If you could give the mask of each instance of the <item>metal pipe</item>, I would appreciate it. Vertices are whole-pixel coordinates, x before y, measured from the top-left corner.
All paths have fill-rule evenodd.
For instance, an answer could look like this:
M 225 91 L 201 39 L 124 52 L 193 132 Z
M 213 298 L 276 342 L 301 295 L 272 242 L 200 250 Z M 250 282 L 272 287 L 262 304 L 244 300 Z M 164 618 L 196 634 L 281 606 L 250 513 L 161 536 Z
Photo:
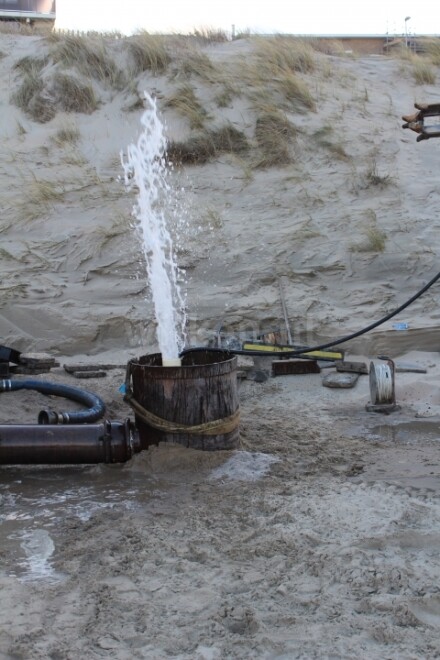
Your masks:
M 278 280 L 280 295 L 282 307 L 285 323 L 287 335 L 287 340 L 289 345 L 291 346 L 293 345 L 293 341 L 287 311 L 282 283 L 281 276 Z
M 65 426 L 35 425 L 0 425 L 0 465 L 39 464 L 77 464 L 120 463 L 125 462 L 141 450 L 138 436 L 135 432 L 133 425 L 128 418 L 125 422 L 112 422 L 108 421 L 98 424 L 88 424 Z

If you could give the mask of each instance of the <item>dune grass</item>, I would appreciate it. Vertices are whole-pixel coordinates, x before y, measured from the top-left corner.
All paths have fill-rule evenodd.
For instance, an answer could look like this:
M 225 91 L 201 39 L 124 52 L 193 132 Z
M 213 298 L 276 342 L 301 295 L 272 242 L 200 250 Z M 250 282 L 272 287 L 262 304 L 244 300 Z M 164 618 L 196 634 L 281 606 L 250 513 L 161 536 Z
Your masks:
M 317 66 L 317 55 L 309 44 L 297 38 L 280 36 L 271 38 L 255 38 L 254 56 L 241 66 L 240 74 L 248 90 L 253 90 L 250 95 L 258 94 L 261 99 L 269 101 L 275 92 L 280 95 L 279 101 L 285 108 L 300 112 L 315 110 L 315 102 L 303 75 L 313 73 Z
M 234 98 L 241 95 L 241 91 L 239 87 L 228 81 L 222 84 L 220 91 L 215 95 L 214 100 L 218 107 L 221 108 L 229 107 L 233 103 Z
M 352 244 L 349 249 L 353 252 L 364 252 L 381 253 L 385 251 L 387 238 L 386 234 L 378 225 L 377 215 L 373 208 L 365 209 L 363 221 L 365 225 L 362 229 L 362 233 L 365 237 L 363 241 L 359 243 Z
M 193 48 L 191 48 L 184 53 L 177 66 L 176 72 L 176 76 L 184 76 L 189 79 L 192 76 L 197 76 L 205 82 L 209 84 L 215 84 L 224 81 L 224 77 L 219 68 L 215 65 L 213 63 L 207 54 Z
M 307 84 L 293 73 L 289 72 L 285 72 L 276 80 L 277 86 L 279 90 L 287 101 L 290 107 L 298 111 L 316 110 L 315 102 Z
M 265 63 L 265 66 L 273 71 L 283 71 L 301 73 L 312 73 L 316 67 L 316 54 L 309 42 L 295 37 L 281 36 L 277 36 L 269 38 L 256 38 L 256 54 L 260 61 Z
M 43 80 L 38 72 L 27 72 L 24 76 L 19 88 L 13 93 L 11 99 L 14 104 L 21 109 L 27 112 L 31 101 L 34 96 L 43 90 L 44 86 Z
M 66 146 L 64 145 L 72 146 L 76 145 L 80 138 L 80 132 L 77 126 L 73 124 L 59 127 L 53 138 L 54 142 L 59 146 Z
M 225 31 L 223 30 L 207 26 L 204 26 L 194 29 L 192 35 L 198 40 L 207 45 L 215 43 L 223 43 L 228 41 L 228 37 Z
M 27 114 L 32 120 L 42 123 L 49 121 L 55 116 L 56 110 L 53 106 L 50 98 L 45 91 L 45 84 L 41 72 L 49 61 L 47 57 L 25 56 L 16 61 L 13 68 L 16 71 L 23 77 L 18 88 L 11 96 L 11 101 Z
M 42 71 L 51 61 L 49 55 L 41 57 L 27 56 L 20 59 L 15 63 L 14 68 L 23 76 L 18 88 L 11 96 L 12 102 L 25 112 L 35 121 L 42 123 L 49 121 L 55 116 L 58 108 L 68 112 L 80 112 L 89 114 L 95 110 L 98 104 L 92 84 L 88 82 L 82 82 L 80 78 L 70 73 L 64 73 L 58 70 L 53 75 L 47 74 L 43 77 Z M 102 53 L 93 50 L 89 41 L 84 37 L 65 35 L 54 40 L 55 45 L 52 54 L 54 61 L 64 66 L 74 66 L 88 81 L 95 76 L 108 81 L 113 74 L 117 78 L 117 74 Z M 102 39 L 98 42 L 103 46 Z
M 34 75 L 39 74 L 44 67 L 49 63 L 50 59 L 48 56 L 44 56 L 40 57 L 36 56 L 25 56 L 16 61 L 13 68 L 23 74 Z
M 87 114 L 93 113 L 98 106 L 98 100 L 92 85 L 88 83 L 85 83 L 75 76 L 69 74 L 57 72 L 53 77 L 51 86 L 51 90 L 58 106 L 65 112 L 75 112 Z
M 34 72 L 25 74 L 21 83 L 17 90 L 11 95 L 11 101 L 28 115 L 33 120 L 40 123 L 44 123 L 51 120 L 56 115 L 56 109 L 52 99 L 45 89 L 44 82 L 39 73 Z
M 342 57 L 347 57 L 347 53 L 345 48 L 343 44 L 340 40 L 336 39 L 327 39 L 311 38 L 307 40 L 313 50 L 328 55 Z
M 74 68 L 86 77 L 94 79 L 107 84 L 112 87 L 118 89 L 122 89 L 126 83 L 125 77 L 112 58 L 108 53 L 104 38 L 100 36 L 90 36 L 62 34 L 54 42 L 51 53 L 52 58 L 55 63 L 59 63 L 65 67 Z
M 425 84 L 434 85 L 436 82 L 436 74 L 430 62 L 420 57 L 413 62 L 412 74 L 416 84 L 421 85 Z
M 249 149 L 249 145 L 248 141 L 243 133 L 230 124 L 227 124 L 221 128 L 202 131 L 192 136 L 187 141 L 173 141 L 169 143 L 167 151 L 168 157 L 173 163 L 177 163 L 194 165 L 206 163 L 222 153 L 242 154 Z
M 26 181 L 23 187 L 23 196 L 21 201 L 18 205 L 18 210 L 21 218 L 27 221 L 34 220 L 43 216 L 50 212 L 53 207 L 54 203 L 62 201 L 65 192 L 62 184 L 55 182 L 38 178 L 34 176 L 28 181 Z
M 351 247 L 353 251 L 362 252 L 368 252 L 381 253 L 385 251 L 387 237 L 385 233 L 378 228 L 376 224 L 371 224 L 370 226 L 365 228 L 363 232 L 366 238 L 364 242 Z
M 373 158 L 367 170 L 365 175 L 366 183 L 366 187 L 376 187 L 383 188 L 388 186 L 392 184 L 392 177 L 387 173 L 380 173 L 378 167 L 377 162 L 375 158 Z
M 0 33 L 5 34 L 18 34 L 28 36 L 34 36 L 34 27 L 30 26 L 23 23 L 19 23 L 15 21 L 0 21 Z
M 434 42 L 433 50 L 434 56 L 430 55 L 427 48 L 427 55 L 419 55 L 413 52 L 403 44 L 401 47 L 393 51 L 393 56 L 406 63 L 406 66 L 401 67 L 403 72 L 407 71 L 408 64 L 411 67 L 410 70 L 415 82 L 419 85 L 428 84 L 435 84 L 436 80 L 436 72 L 432 65 L 437 66 L 435 52 L 437 52 L 437 47 L 436 42 Z M 440 45 L 438 51 L 440 54 Z
M 325 124 L 312 134 L 313 141 L 322 148 L 330 152 L 330 154 L 341 160 L 347 160 L 349 157 L 340 139 L 334 139 L 334 130 L 332 125 L 328 124 Z
M 99 252 L 105 248 L 112 240 L 121 236 L 126 235 L 129 230 L 132 219 L 130 215 L 120 212 L 116 212 L 110 219 L 110 224 L 96 227 L 94 233 L 99 241 Z
M 166 72 L 171 61 L 171 58 L 166 46 L 166 39 L 162 36 L 156 35 L 152 35 L 147 32 L 141 32 L 129 38 L 125 42 L 131 61 L 132 75 L 138 75 L 148 70 L 155 75 L 161 74 Z
M 198 99 L 192 86 L 188 83 L 175 90 L 174 94 L 165 100 L 164 107 L 168 108 L 172 108 L 177 111 L 180 115 L 186 118 L 189 122 L 191 129 L 202 129 L 208 116 L 207 112 Z
M 440 66 L 440 39 L 428 39 L 423 41 L 425 49 L 431 63 L 435 66 Z
M 258 154 L 253 167 L 261 168 L 285 165 L 291 162 L 290 147 L 293 138 L 295 138 L 297 133 L 296 129 L 284 113 L 274 106 L 260 108 L 256 121 L 255 137 L 258 148 Z

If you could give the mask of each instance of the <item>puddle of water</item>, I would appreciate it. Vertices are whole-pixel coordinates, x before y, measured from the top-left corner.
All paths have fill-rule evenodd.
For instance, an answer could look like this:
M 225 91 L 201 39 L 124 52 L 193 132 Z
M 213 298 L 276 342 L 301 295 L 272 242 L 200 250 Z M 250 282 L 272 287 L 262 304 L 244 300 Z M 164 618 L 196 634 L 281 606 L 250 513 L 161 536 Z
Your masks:
M 363 438 L 385 441 L 377 449 L 372 456 L 369 464 L 365 465 L 363 473 L 352 481 L 380 481 L 408 489 L 415 492 L 440 493 L 440 456 L 439 452 L 440 432 L 440 422 L 436 420 L 412 420 L 402 421 L 390 419 L 387 423 L 380 424 L 363 430 Z
M 85 522 L 98 512 L 112 511 L 122 515 L 126 512 L 135 511 L 147 517 L 158 514 L 171 516 L 180 515 L 182 500 L 192 495 L 188 484 L 210 478 L 211 452 L 196 452 L 180 448 L 186 458 L 183 471 L 181 462 L 170 460 L 176 452 L 169 448 L 162 448 L 160 452 L 145 453 L 143 459 L 136 462 L 136 469 L 129 469 L 135 464 L 92 466 L 33 466 L 0 468 L 0 546 L 3 552 L 3 573 L 24 580 L 56 580 L 65 577 L 55 574 L 52 563 L 56 565 L 57 551 L 57 541 L 63 523 L 73 518 Z M 275 458 L 267 455 L 240 452 L 215 478 L 256 479 L 266 473 Z M 157 465 L 153 459 L 159 453 L 162 458 Z
M 98 511 L 109 510 L 127 511 L 144 509 L 152 498 L 161 499 L 165 493 L 158 491 L 157 485 L 150 474 L 133 475 L 122 471 L 121 466 L 49 468 L 45 467 L 0 469 L 0 544 L 5 554 L 4 571 L 9 575 L 24 580 L 57 580 L 65 578 L 53 570 L 52 561 L 56 553 L 56 539 L 59 532 L 59 522 L 73 517 L 85 522 Z
M 381 424 L 373 427 L 370 432 L 374 436 L 382 440 L 403 443 L 408 443 L 424 441 L 429 441 L 436 442 L 440 441 L 440 421 L 415 420 L 411 421 L 385 424 Z
M 232 455 L 225 463 L 211 471 L 210 475 L 210 479 L 225 479 L 247 481 L 255 481 L 261 478 L 268 473 L 272 464 L 279 461 L 278 457 L 268 454 L 256 452 L 236 451 Z
M 63 574 L 56 572 L 50 561 L 55 549 L 55 545 L 53 540 L 49 533 L 44 529 L 37 528 L 24 530 L 18 534 L 13 534 L 8 537 L 12 540 L 18 540 L 20 548 L 24 556 L 17 559 L 17 565 L 14 574 L 22 581 L 26 581 L 43 580 L 51 582 L 58 582 L 66 578 Z

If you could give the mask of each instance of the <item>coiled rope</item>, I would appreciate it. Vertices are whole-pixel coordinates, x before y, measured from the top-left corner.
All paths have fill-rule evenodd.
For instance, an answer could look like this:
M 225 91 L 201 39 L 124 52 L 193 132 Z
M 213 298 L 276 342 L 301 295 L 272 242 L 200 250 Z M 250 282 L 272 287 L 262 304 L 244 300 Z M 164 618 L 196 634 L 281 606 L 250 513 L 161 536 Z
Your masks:
M 392 370 L 388 364 L 375 364 L 371 361 L 370 366 L 370 371 L 369 378 L 371 403 L 376 405 L 379 404 L 389 404 L 394 403 L 394 387 Z

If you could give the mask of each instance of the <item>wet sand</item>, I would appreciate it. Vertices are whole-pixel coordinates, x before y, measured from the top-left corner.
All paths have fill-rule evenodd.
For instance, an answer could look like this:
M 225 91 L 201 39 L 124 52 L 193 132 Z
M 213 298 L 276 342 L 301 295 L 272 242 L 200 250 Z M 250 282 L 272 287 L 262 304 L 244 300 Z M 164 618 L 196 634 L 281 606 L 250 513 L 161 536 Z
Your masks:
M 371 658 L 436 657 L 440 651 L 435 632 L 440 624 L 440 602 L 437 591 L 440 503 L 438 413 L 417 417 L 427 400 L 414 392 L 414 385 L 436 379 L 439 366 L 431 367 L 428 374 L 396 374 L 397 396 L 403 408 L 389 417 L 364 411 L 369 398 L 368 376 L 362 376 L 353 390 L 331 390 L 321 386 L 322 374 L 276 377 L 262 383 L 243 381 L 240 390 L 242 416 L 240 449 L 232 452 L 201 452 L 172 445 L 155 446 L 123 465 L 74 468 L 4 467 L 1 471 L 1 501 L 2 593 L 0 649 L 5 658 L 227 658 L 307 658 L 360 656 Z M 121 370 L 108 379 L 95 379 L 92 389 L 107 399 L 122 375 Z M 124 403 L 108 409 L 112 418 L 120 417 Z M 419 364 L 427 360 L 433 366 L 434 354 L 418 353 Z M 2 408 L 6 397 L 13 413 L 15 394 L 2 395 Z

